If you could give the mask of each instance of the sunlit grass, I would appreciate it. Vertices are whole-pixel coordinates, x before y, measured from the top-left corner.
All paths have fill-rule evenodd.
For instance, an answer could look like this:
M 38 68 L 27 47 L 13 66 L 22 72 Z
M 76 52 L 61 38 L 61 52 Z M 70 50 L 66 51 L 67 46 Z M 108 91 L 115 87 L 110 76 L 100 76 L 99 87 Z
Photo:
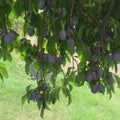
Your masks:
M 79 88 L 75 87 L 74 88 L 72 92 L 72 102 L 73 103 L 68 106 L 67 105 L 67 99 L 62 95 L 60 96 L 62 96 L 59 103 L 58 101 L 55 105 L 50 105 L 51 111 L 45 111 L 45 115 L 43 120 L 119 120 L 120 118 L 120 91 L 117 87 L 116 91 L 116 95 L 115 93 L 110 101 L 108 95 L 94 94 L 91 93 L 87 85 L 84 86 Z M 27 87 L 30 83 L 35 84 L 35 82 L 30 80 L 28 76 L 25 75 L 24 70 L 24 63 L 19 60 L 15 55 L 12 63 L 8 62 L 6 62 L 9 74 L 9 79 L 5 79 L 3 84 L 1 80 L 0 83 L 0 120 L 41 120 L 39 113 L 40 113 L 35 103 L 32 102 L 29 104 L 26 102 L 23 107 L 21 104 L 21 98 L 23 94 L 24 96 L 26 85 Z

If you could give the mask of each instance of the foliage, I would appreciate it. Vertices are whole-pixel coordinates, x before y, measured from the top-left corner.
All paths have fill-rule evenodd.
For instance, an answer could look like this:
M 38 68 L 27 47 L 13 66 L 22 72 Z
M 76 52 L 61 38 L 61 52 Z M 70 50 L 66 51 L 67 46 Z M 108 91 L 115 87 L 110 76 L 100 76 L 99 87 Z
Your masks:
M 119 14 L 120 10 L 120 2 L 117 0 L 86 0 L 88 1 L 80 0 L 82 1 L 76 0 L 34 0 L 0 0 L 0 58 L 5 61 L 7 60 L 11 61 L 13 59 L 10 53 L 14 50 L 19 54 L 21 59 L 25 61 L 25 68 L 26 74 L 31 74 L 35 73 L 35 77 L 37 84 L 36 89 L 29 86 L 26 89 L 26 95 L 23 96 L 23 102 L 25 97 L 29 101 L 27 102 L 34 101 L 37 103 L 38 107 L 41 111 L 41 115 L 42 117 L 45 109 L 49 109 L 48 104 L 52 103 L 55 104 L 59 99 L 60 90 L 68 99 L 68 104 L 72 103 L 71 102 L 71 96 L 72 84 L 79 86 L 83 86 L 86 81 L 91 88 L 91 92 L 95 93 L 99 92 L 104 94 L 105 91 L 111 96 L 114 91 L 114 83 L 119 83 L 119 77 L 110 72 L 110 67 L 115 68 L 117 73 L 117 65 L 120 60 L 120 45 L 119 41 L 120 37 L 120 18 Z M 15 29 L 14 19 L 19 19 L 23 20 L 22 33 L 17 32 Z M 1 78 L 8 77 L 7 73 L 1 62 L 0 68 L 1 72 L 0 74 Z M 27 34 L 31 37 L 36 37 L 37 43 L 33 46 L 27 38 Z M 66 64 L 72 60 L 72 66 L 67 68 L 67 71 L 64 71 Z M 61 78 L 61 81 L 57 79 L 59 74 L 63 74 L 63 78 Z M 73 54 L 77 54 L 79 62 L 76 61 L 76 56 Z M 31 64 L 33 66 L 33 70 L 29 69 Z

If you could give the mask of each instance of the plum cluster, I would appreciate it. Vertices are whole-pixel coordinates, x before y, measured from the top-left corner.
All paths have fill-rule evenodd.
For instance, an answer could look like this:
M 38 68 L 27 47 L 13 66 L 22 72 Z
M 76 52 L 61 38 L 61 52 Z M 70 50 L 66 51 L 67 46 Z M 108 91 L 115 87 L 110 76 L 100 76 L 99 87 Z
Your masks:
M 33 91 L 30 93 L 29 100 L 33 100 L 33 101 L 37 100 L 35 101 L 40 102 L 42 99 L 42 94 L 41 93 L 37 93 Z
M 50 16 L 51 14 L 50 4 L 50 0 L 40 0 L 38 3 L 38 8 L 41 10 L 43 10 L 46 16 Z
M 57 63 L 57 64 L 61 65 L 63 60 L 61 56 L 59 56 L 57 57 L 48 53 L 45 53 L 38 55 L 37 59 L 39 60 L 37 61 L 43 62 L 47 62 L 51 64 Z
M 112 42 L 113 38 L 112 32 L 111 31 L 107 31 L 105 36 L 103 40 L 104 43 L 106 44 Z
M 102 51 L 102 47 L 99 45 L 92 45 L 90 48 L 90 49 L 92 53 L 92 58 L 91 58 L 94 63 L 100 62 L 99 61 L 99 56 Z
M 61 17 L 65 17 L 67 15 L 67 11 L 65 7 L 60 7 L 62 8 L 59 8 L 58 7 L 57 12 Z
M 31 100 L 35 101 L 35 99 L 38 103 L 39 102 L 42 100 L 43 94 L 44 93 L 38 93 L 35 91 L 31 91 L 30 95 L 29 96 L 29 100 Z M 44 82 L 43 82 L 41 86 L 38 88 L 42 89 L 40 90 L 43 91 L 47 90 L 49 86 L 48 87 L 48 83 Z
M 4 37 L 4 42 L 7 44 L 9 44 L 13 41 L 17 39 L 17 37 L 15 33 L 13 32 L 11 32 L 7 33 L 4 29 L 0 29 L 0 37 Z
M 111 62 L 116 62 L 120 61 L 120 52 L 116 52 L 112 54 L 109 54 L 108 57 L 108 61 Z
M 4 42 L 7 44 L 9 44 L 13 41 L 17 39 L 17 36 L 12 32 L 9 33 L 4 36 Z
M 100 81 L 101 79 L 100 78 L 104 76 L 104 70 L 100 67 L 96 68 L 97 69 L 90 71 L 92 70 L 86 71 L 86 72 L 85 76 L 86 80 L 90 85 L 91 91 L 93 93 L 98 93 L 96 92 L 104 93 L 105 91 L 105 87 Z M 114 77 L 112 75 L 108 75 L 106 76 L 105 77 L 105 81 L 104 82 L 109 85 L 113 85 L 114 81 Z
M 95 84 L 91 85 L 91 92 L 94 93 L 101 92 L 99 93 L 104 93 L 105 91 L 105 86 L 104 85 L 100 83 L 101 84 Z
M 59 32 L 59 36 L 60 40 L 66 41 L 69 47 L 74 47 L 74 39 L 72 37 L 74 33 L 73 30 L 73 28 L 65 28 L 67 29 L 63 29 Z
M 96 68 L 95 70 L 91 71 L 87 71 L 85 75 L 86 81 L 89 82 L 94 81 L 92 80 L 97 80 L 98 78 L 103 76 L 104 74 L 104 72 L 102 68 L 100 67 Z

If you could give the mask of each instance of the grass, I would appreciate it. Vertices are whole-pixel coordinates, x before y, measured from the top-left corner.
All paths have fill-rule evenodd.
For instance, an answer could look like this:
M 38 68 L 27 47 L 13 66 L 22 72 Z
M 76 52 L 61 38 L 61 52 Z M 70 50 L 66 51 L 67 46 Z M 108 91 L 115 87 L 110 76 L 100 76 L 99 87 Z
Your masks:
M 67 100 L 63 95 L 61 98 L 60 102 L 58 102 L 54 105 L 50 105 L 51 111 L 45 111 L 45 116 L 43 120 L 119 120 L 120 118 L 120 94 L 119 89 L 116 89 L 116 95 L 115 93 L 110 101 L 108 95 L 94 94 L 92 94 L 88 88 L 86 84 L 85 86 L 79 88 L 75 87 L 74 88 L 72 92 L 72 102 L 73 103 L 68 106 L 67 105 Z M 18 59 L 16 55 L 13 55 L 14 59 L 13 62 L 6 62 L 6 66 L 9 72 L 9 79 L 5 79 L 3 84 L 1 80 L 0 83 L 0 120 L 42 120 L 39 116 L 39 111 L 35 103 L 32 102 L 29 104 L 26 102 L 23 107 L 21 104 L 21 96 L 24 95 L 25 91 L 25 87 L 32 83 L 33 84 L 35 83 L 29 79 L 28 76 L 25 75 L 24 70 L 24 63 L 23 63 Z

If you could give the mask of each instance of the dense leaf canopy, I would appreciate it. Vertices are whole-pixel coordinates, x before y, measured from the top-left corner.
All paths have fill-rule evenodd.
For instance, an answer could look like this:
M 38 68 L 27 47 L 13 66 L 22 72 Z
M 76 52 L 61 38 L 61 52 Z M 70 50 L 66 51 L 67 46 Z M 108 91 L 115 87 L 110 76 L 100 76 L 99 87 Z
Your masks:
M 33 88 L 30 84 L 26 89 L 26 93 L 23 97 L 23 102 L 27 98 L 28 102 L 33 101 L 37 103 L 38 107 L 41 111 L 41 116 L 43 115 L 44 109 L 49 109 L 47 105 L 51 103 L 55 104 L 58 99 L 61 90 L 68 99 L 68 105 L 71 101 L 71 90 L 73 85 L 80 86 L 84 85 L 84 82 L 88 84 L 91 90 L 91 92 L 95 93 L 99 92 L 103 94 L 106 92 L 111 96 L 114 91 L 114 83 L 120 84 L 119 76 L 110 72 L 110 67 L 114 67 L 117 73 L 117 65 L 120 60 L 120 0 L 0 0 L 0 59 L 11 61 L 13 59 L 11 55 L 12 50 L 16 52 L 25 63 L 25 68 L 26 74 L 31 75 L 36 79 L 37 86 Z M 4 77 L 9 78 L 4 64 L 0 62 L 0 78 L 3 79 Z M 30 40 L 33 41 L 32 45 Z M 71 62 L 72 65 L 67 63 Z

